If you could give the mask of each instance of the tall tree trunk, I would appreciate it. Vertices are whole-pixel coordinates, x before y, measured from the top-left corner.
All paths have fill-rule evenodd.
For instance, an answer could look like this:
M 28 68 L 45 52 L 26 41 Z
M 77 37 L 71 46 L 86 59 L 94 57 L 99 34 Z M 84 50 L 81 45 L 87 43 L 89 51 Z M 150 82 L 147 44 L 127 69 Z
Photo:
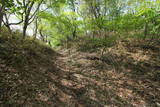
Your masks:
M 29 9 L 25 9 L 28 11 L 25 11 L 25 16 L 23 30 L 23 38 L 24 40 L 26 36 L 27 26 L 28 28 L 30 18 L 29 18 L 31 10 L 35 2 L 33 1 L 32 1 L 29 7 L 27 8 Z
M 4 0 L 0 0 L 1 5 L 0 8 L 0 33 L 1 35 L 2 25 L 4 12 L 5 3 Z
M 3 14 L 2 10 L 3 10 L 1 6 L 0 8 L 0 33 L 1 35 L 2 26 Z
M 71 0 L 72 10 L 75 14 L 76 12 L 75 0 Z M 77 34 L 76 36 L 77 28 L 75 24 L 74 27 L 74 31 L 72 33 L 73 39 L 76 38 Z M 74 17 L 73 20 L 76 21 L 77 19 L 78 18 Z
M 26 35 L 27 28 L 28 26 L 29 16 L 30 12 L 28 12 L 25 17 L 24 21 L 23 30 L 23 39 L 25 39 Z
M 26 36 L 27 24 L 24 24 L 23 29 L 23 38 L 24 40 Z

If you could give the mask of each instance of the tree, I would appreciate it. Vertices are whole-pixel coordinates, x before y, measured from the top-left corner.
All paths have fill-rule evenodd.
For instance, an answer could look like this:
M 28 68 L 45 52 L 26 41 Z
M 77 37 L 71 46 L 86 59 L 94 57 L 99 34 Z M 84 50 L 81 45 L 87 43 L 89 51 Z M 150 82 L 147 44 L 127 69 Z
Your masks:
M 74 12 L 76 14 L 76 0 L 68 0 L 68 2 L 71 8 L 72 12 Z M 73 33 L 72 31 L 73 38 L 76 38 L 77 34 L 76 36 L 77 31 L 77 27 L 75 23 L 73 25 Z M 77 15 L 75 15 L 72 20 L 74 21 L 72 22 L 75 22 L 77 20 L 76 16 Z
M 0 33 L 1 35 L 1 30 L 3 18 L 5 5 L 5 1 L 4 0 L 0 0 Z
M 41 3 L 42 5 L 43 0 L 37 0 L 39 1 L 35 0 L 31 0 L 33 1 L 29 0 L 27 2 L 24 0 L 23 0 L 23 4 L 24 8 L 23 10 L 24 12 L 24 16 L 23 31 L 23 37 L 24 39 L 26 35 L 26 31 L 28 26 L 29 25 L 33 22 L 36 17 L 37 11 L 39 10 Z M 35 5 L 35 9 L 33 11 L 32 9 Z M 36 5 L 37 2 L 37 7 Z M 31 12 L 34 11 L 33 13 Z

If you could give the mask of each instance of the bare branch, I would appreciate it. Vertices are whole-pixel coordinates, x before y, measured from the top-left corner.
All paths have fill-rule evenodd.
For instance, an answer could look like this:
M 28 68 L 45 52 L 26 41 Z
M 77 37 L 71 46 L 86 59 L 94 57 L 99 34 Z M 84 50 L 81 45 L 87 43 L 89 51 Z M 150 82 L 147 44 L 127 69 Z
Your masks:
M 33 18 L 39 9 L 40 5 L 42 4 L 43 0 L 41 0 L 41 1 L 38 5 L 38 6 L 35 11 L 29 19 L 30 20 Z
M 29 19 L 32 20 L 27 24 L 29 25 L 34 21 L 37 16 L 36 15 L 31 19 L 33 20 Z
M 22 23 L 23 21 L 22 19 L 20 22 L 15 23 L 11 23 L 8 25 L 17 25 Z

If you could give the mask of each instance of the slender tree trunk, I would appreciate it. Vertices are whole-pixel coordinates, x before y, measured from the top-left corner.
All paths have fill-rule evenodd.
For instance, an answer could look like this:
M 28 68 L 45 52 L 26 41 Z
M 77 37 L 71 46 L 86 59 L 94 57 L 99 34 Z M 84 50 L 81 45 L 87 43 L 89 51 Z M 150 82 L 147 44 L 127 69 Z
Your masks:
M 148 32 L 148 23 L 146 23 L 144 29 L 144 39 L 146 39 Z
M 25 39 L 26 35 L 26 33 L 28 25 L 30 12 L 29 10 L 26 14 L 24 21 L 23 30 L 23 39 Z
M 30 12 L 29 10 L 26 14 L 24 21 L 23 30 L 23 39 L 25 39 L 26 35 L 26 33 L 28 25 L 29 17 Z
M 75 2 L 74 0 L 71 0 L 72 10 L 75 14 L 76 13 L 76 9 Z M 77 28 L 75 24 L 74 29 L 74 31 L 72 33 L 73 39 L 75 39 L 77 35 L 76 36 Z M 78 19 L 75 17 L 72 19 L 75 21 Z
M 7 27 L 8 31 L 12 34 L 11 28 L 9 23 L 9 19 L 6 14 L 5 12 L 4 15 L 6 22 L 3 20 L 4 25 Z
M 2 26 L 3 14 L 2 10 L 3 10 L 1 6 L 0 8 L 0 33 L 1 35 Z
M 2 25 L 3 19 L 4 11 L 3 13 L 5 5 L 5 4 L 4 0 L 0 0 L 1 5 L 0 8 L 0 33 L 1 35 Z
M 34 39 L 38 38 L 37 37 L 38 24 L 38 18 L 36 18 L 35 24 L 35 28 Z
M 27 26 L 28 25 L 24 24 L 23 31 L 23 39 L 25 39 L 26 35 Z
M 29 18 L 31 10 L 35 2 L 33 1 L 32 1 L 29 8 L 28 8 L 26 12 L 25 10 L 25 16 L 23 30 L 23 39 L 25 39 L 26 35 L 27 28 L 29 24 L 29 20 L 31 20 Z
M 72 34 L 74 39 L 76 38 L 76 26 Z
M 42 33 L 42 32 L 41 28 L 39 31 L 41 38 L 42 41 L 45 42 L 45 39 Z
M 12 34 L 12 31 L 9 25 L 7 25 L 9 24 L 5 25 L 10 33 Z

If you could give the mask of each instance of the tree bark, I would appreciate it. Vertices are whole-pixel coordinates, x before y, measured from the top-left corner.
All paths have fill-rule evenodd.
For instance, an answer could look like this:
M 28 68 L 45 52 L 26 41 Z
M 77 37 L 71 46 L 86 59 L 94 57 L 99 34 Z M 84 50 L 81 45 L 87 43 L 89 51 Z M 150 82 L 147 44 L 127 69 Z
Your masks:
M 8 28 L 8 31 L 12 34 L 11 28 L 9 23 L 9 19 L 5 13 L 4 15 L 6 22 L 3 20 L 4 25 Z
M 37 37 L 38 24 L 38 18 L 36 18 L 35 23 L 35 28 L 34 39 L 38 38 Z
M 74 25 L 74 29 L 72 33 L 73 39 L 75 39 L 77 35 L 76 32 L 77 34 L 77 29 L 76 25 Z M 76 9 L 75 2 L 74 0 L 71 0 L 72 10 L 75 14 L 76 13 Z M 75 21 L 78 19 L 75 17 L 72 19 Z
M 26 7 L 25 16 L 23 30 L 23 39 L 25 39 L 26 35 L 26 31 L 28 26 L 30 13 L 33 6 L 35 2 L 33 0 L 28 8 L 26 6 L 25 9 Z
M 4 12 L 5 3 L 4 0 L 0 0 L 1 5 L 0 8 L 0 35 L 2 30 L 2 25 Z
M 76 33 L 77 31 L 76 30 L 76 26 L 72 34 L 74 39 L 77 37 Z
M 144 39 L 146 39 L 148 32 L 148 23 L 146 22 L 144 29 Z
M 29 1 L 28 4 L 25 5 L 25 1 L 24 4 L 25 7 L 26 5 L 25 9 L 25 16 L 23 30 L 23 39 L 25 39 L 26 35 L 26 33 L 28 26 L 29 25 L 35 20 L 37 11 L 39 10 L 40 6 L 44 0 L 41 0 L 38 5 L 36 9 L 31 16 L 31 12 L 33 5 L 34 7 L 35 2 L 33 1 Z
M 39 31 L 41 38 L 42 41 L 45 42 L 45 38 L 43 34 L 42 35 L 42 30 L 40 29 Z

